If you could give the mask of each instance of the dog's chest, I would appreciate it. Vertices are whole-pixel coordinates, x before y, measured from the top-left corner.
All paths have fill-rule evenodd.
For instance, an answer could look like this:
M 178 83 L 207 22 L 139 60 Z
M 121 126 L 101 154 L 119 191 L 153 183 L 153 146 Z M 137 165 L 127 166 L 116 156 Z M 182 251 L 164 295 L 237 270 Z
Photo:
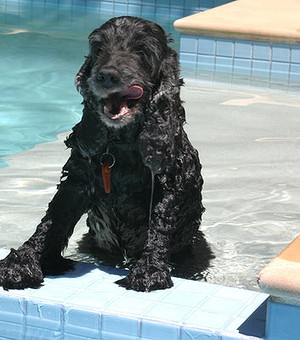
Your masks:
M 143 232 L 147 227 L 150 206 L 151 194 L 151 174 L 149 169 L 144 165 L 138 152 L 134 151 L 121 151 L 114 149 L 109 150 L 113 156 L 113 165 L 110 169 L 109 179 L 110 185 L 110 192 L 105 192 L 105 179 L 101 170 L 101 157 L 99 157 L 96 173 L 96 193 L 93 201 L 93 205 L 89 213 L 88 224 L 96 243 L 99 248 L 114 252 L 118 249 L 122 251 L 128 247 L 124 245 L 136 243 L 143 243 L 144 239 Z

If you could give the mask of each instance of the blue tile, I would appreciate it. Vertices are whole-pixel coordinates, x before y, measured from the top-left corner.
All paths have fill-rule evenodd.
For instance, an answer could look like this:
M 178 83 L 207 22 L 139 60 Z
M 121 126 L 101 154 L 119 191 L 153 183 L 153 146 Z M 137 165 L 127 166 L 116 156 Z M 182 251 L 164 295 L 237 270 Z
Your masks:
M 82 328 L 85 332 L 88 337 L 88 333 L 87 330 L 93 330 L 98 331 L 100 328 L 100 315 L 96 313 L 75 309 L 70 308 L 66 308 L 64 314 L 64 327 L 66 331 L 72 333 L 73 326 Z
M 112 312 L 116 312 L 122 315 L 135 315 L 139 316 L 141 315 L 150 308 L 150 306 L 156 303 L 154 301 L 150 301 L 144 300 L 141 304 L 141 300 L 137 298 L 130 298 L 125 296 L 121 296 L 105 306 L 105 310 Z
M 142 16 L 151 17 L 152 19 L 155 14 L 155 7 L 153 6 L 148 5 L 150 6 L 148 6 L 143 4 L 142 7 Z
M 252 43 L 249 41 L 237 41 L 235 42 L 234 51 L 234 55 L 237 59 L 238 58 L 252 59 L 252 55 L 253 51 L 252 50 Z
M 23 340 L 23 325 L 21 324 L 16 324 L 12 322 L 13 320 L 6 322 L 1 321 L 1 317 L 0 319 L 0 339 L 6 340 L 10 339 L 17 340 Z
M 253 58 L 257 60 L 270 60 L 271 58 L 271 48 L 269 44 L 267 42 L 266 44 L 262 43 L 254 43 L 253 48 Z
M 300 64 L 300 47 L 298 46 L 293 45 L 291 48 L 291 61 L 292 63 L 296 63 Z
M 185 319 L 184 322 L 185 327 L 189 327 L 193 328 L 194 327 L 214 330 L 218 330 L 223 329 L 226 325 L 231 319 L 229 316 L 220 314 L 213 313 L 203 310 L 197 310 L 194 312 Z
M 206 38 L 202 37 L 204 38 L 199 38 L 198 49 L 198 53 L 201 54 L 211 55 L 215 55 L 216 45 L 215 39 L 213 38 Z
M 200 6 L 201 10 L 205 10 L 210 9 L 214 7 L 214 0 L 200 0 Z
M 180 336 L 180 340 L 220 340 L 220 339 L 219 335 L 212 332 L 199 330 L 195 329 L 182 328 L 181 331 Z
M 194 292 L 184 291 L 178 289 L 172 291 L 160 301 L 166 303 L 167 303 L 179 306 L 191 307 L 195 307 L 201 303 L 206 299 L 205 295 L 198 294 Z
M 253 64 L 252 65 L 253 69 L 252 70 L 252 74 L 263 76 L 268 76 L 270 73 L 270 67 L 271 65 L 269 61 L 267 61 L 253 60 Z
M 130 14 L 131 15 L 137 16 L 141 16 L 142 12 L 142 6 L 140 5 L 128 5 L 128 11 Z
M 251 64 L 252 64 L 251 60 L 235 58 L 234 61 L 233 72 L 236 73 L 245 74 L 249 74 L 250 76 L 251 70 Z
M 103 2 L 101 1 L 99 5 L 100 5 L 99 8 L 100 6 L 99 10 L 104 12 L 113 12 L 114 10 L 114 5 L 113 3 L 109 1 L 105 1 Z
M 275 74 L 280 74 L 281 76 L 285 75 L 287 78 L 289 75 L 290 65 L 288 63 L 272 62 L 271 69 L 271 73 L 274 77 Z
M 222 72 L 231 72 L 233 68 L 233 58 L 221 57 L 216 57 L 216 70 Z
M 210 297 L 201 305 L 201 309 L 212 312 L 215 312 L 226 315 L 232 315 L 237 313 L 243 309 L 245 305 L 244 301 L 230 299 L 226 299 L 221 297 Z
M 184 53 L 190 53 L 197 54 L 198 46 L 198 40 L 196 37 L 190 36 L 183 36 L 180 40 L 180 50 Z
M 140 332 L 141 339 L 162 340 L 177 340 L 178 338 L 179 331 L 179 327 L 178 327 L 174 325 L 169 325 L 150 321 L 142 320 L 141 327 L 141 334 Z
M 180 53 L 180 63 L 183 64 L 188 63 L 186 64 L 191 64 L 195 65 L 197 60 L 197 56 L 194 54 L 184 53 Z
M 298 78 L 300 74 L 300 64 L 295 64 L 291 63 L 290 68 L 290 69 L 291 74 L 295 74 Z
M 43 328 L 42 325 L 39 327 L 26 325 L 25 330 L 24 339 L 57 339 L 62 338 L 62 332 L 59 330 L 54 330 L 46 328 Z
M 218 40 L 216 44 L 216 55 L 219 56 L 229 57 L 233 57 L 233 49 L 234 45 L 233 41 L 227 40 Z
M 267 340 L 295 339 L 299 339 L 299 328 L 300 310 L 300 306 L 295 306 L 277 303 L 269 301 L 268 303 L 268 307 L 266 333 Z
M 2 296 L 0 298 L 0 311 L 5 311 L 9 313 L 17 314 L 22 315 L 25 313 L 24 306 L 24 302 L 23 298 L 18 299 L 10 297 L 6 297 Z
M 106 314 L 108 315 L 102 315 L 101 333 L 102 332 L 109 333 L 113 333 L 117 334 L 120 333 L 127 336 L 138 337 L 139 323 L 137 319 L 133 319 L 125 318 Z
M 148 310 L 146 312 L 143 317 L 160 320 L 165 320 L 169 322 L 180 322 L 186 317 L 194 310 L 191 308 L 164 303 L 158 303 L 153 306 Z
M 272 61 L 285 62 L 287 63 L 290 62 L 291 55 L 289 46 L 286 43 L 285 45 L 281 44 L 273 44 L 272 47 Z
M 26 308 L 26 324 L 33 326 L 37 326 L 39 327 L 44 324 L 50 329 L 57 329 L 57 326 L 61 324 L 62 320 L 62 308 L 60 305 L 44 304 L 36 302 L 31 301 L 27 301 Z

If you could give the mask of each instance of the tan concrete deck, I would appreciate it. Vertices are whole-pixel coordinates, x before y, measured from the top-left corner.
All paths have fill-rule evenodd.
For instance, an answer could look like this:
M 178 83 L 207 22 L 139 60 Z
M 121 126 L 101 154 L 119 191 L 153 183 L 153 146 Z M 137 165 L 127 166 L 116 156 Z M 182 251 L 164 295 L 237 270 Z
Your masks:
M 260 286 L 263 291 L 274 296 L 274 297 L 295 305 L 300 305 L 300 236 L 297 236 L 291 244 L 280 253 L 260 272 L 258 281 Z
M 176 29 L 187 34 L 192 34 L 232 38 L 232 37 L 244 39 L 259 40 L 292 43 L 300 43 L 300 0 L 238 0 L 219 7 L 192 15 L 175 21 L 174 26 Z

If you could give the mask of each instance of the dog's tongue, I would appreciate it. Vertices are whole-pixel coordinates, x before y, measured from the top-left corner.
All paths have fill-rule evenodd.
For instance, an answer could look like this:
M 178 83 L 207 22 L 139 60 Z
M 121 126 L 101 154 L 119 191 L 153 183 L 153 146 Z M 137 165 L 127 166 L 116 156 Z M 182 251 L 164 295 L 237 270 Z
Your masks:
M 135 85 L 133 85 L 131 86 L 125 90 L 122 91 L 118 94 L 122 97 L 126 97 L 126 99 L 132 100 L 141 98 L 143 94 L 143 89 L 141 86 Z

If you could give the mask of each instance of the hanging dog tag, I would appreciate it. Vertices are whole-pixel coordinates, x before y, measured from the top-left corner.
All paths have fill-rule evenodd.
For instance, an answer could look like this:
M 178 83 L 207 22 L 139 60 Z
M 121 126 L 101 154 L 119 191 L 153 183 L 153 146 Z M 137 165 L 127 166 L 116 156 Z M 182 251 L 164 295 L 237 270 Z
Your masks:
M 106 163 L 102 164 L 102 174 L 104 189 L 105 193 L 110 193 L 111 191 L 111 168 L 109 164 L 110 163 Z
M 106 151 L 103 155 L 102 153 L 101 159 L 102 173 L 102 177 L 104 189 L 105 193 L 110 193 L 111 191 L 111 169 L 115 163 L 115 157 L 109 152 L 108 147 Z

